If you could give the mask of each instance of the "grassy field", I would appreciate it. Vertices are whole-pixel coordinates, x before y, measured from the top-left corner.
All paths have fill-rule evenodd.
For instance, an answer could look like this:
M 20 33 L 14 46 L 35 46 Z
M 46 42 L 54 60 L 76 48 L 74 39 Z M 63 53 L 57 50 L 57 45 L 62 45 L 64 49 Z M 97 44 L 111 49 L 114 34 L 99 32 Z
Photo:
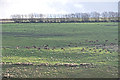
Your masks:
M 3 72 L 3 76 L 12 77 L 34 78 L 38 77 L 43 78 L 86 78 L 84 77 L 91 78 L 117 78 L 118 76 L 118 52 L 117 54 L 118 48 L 117 46 L 118 42 L 118 24 L 116 23 L 11 23 L 7 24 L 3 24 L 2 27 L 2 36 L 3 34 L 2 43 L 3 41 L 2 47 L 3 45 L 2 52 Z

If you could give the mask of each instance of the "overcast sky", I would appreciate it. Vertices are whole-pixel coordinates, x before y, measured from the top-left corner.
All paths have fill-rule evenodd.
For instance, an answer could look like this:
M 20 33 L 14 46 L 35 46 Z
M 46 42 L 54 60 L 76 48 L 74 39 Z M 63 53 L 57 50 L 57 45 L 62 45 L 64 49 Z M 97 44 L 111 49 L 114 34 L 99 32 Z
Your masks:
M 82 0 L 84 1 L 80 0 L 0 0 L 0 18 L 10 18 L 10 15 L 15 14 L 28 14 L 35 13 L 40 14 L 38 13 L 47 14 L 61 14 L 72 13 L 89 12 L 98 11 L 96 12 L 112 11 L 116 11 L 118 10 L 117 5 L 118 7 L 118 1 L 120 0 Z

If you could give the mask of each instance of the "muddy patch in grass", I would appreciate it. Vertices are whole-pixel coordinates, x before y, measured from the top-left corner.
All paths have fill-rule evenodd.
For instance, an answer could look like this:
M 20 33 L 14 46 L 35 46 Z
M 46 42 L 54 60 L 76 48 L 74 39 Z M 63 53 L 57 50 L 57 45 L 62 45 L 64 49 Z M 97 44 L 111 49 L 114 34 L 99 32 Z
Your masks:
M 16 65 L 20 66 L 18 65 L 25 66 L 46 66 L 53 67 L 51 66 L 56 67 L 63 66 L 68 67 L 72 67 L 85 66 L 94 66 L 96 64 L 90 63 L 82 63 L 78 64 L 74 63 L 57 63 L 53 64 L 45 63 L 36 64 L 32 63 L 0 63 L 3 65 Z
M 103 25 L 106 26 L 119 26 L 117 25 Z
M 30 33 L 18 32 L 2 32 L 3 35 L 7 35 L 17 37 L 46 37 L 59 36 L 66 36 L 66 34 L 61 34 L 57 33 L 51 34 L 40 34 Z

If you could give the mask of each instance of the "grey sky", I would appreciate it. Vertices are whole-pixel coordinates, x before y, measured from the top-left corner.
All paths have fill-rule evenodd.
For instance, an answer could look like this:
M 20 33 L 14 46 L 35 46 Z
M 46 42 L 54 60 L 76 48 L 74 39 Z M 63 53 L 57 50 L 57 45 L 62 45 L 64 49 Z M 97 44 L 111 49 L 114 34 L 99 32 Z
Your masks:
M 54 6 L 53 3 L 48 5 L 51 6 L 49 7 L 56 9 L 57 11 L 62 10 L 67 12 L 68 13 L 74 13 L 78 12 L 76 13 L 81 12 L 91 12 L 95 11 L 99 12 L 110 11 L 118 11 L 118 3 L 116 2 L 80 2 L 76 3 L 74 2 L 70 3 L 71 2 L 67 3 L 64 5 L 58 3 L 54 3 Z
M 89 12 L 98 11 L 96 12 L 112 11 L 118 11 L 118 7 L 117 9 L 118 4 L 118 0 L 101 0 L 101 2 L 98 0 L 83 0 L 85 1 L 77 0 L 0 0 L 0 18 L 10 18 L 10 15 L 15 14 L 28 14 L 35 13 L 40 14 L 38 13 L 47 14 L 61 14 L 72 13 Z

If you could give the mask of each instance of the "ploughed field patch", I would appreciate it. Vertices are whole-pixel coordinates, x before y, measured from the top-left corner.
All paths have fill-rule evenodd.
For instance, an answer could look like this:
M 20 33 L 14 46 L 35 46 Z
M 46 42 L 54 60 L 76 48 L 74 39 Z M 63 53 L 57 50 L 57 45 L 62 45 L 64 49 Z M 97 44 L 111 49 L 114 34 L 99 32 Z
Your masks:
M 2 66 L 6 68 L 7 69 L 2 71 L 5 73 L 1 75 L 5 78 L 94 78 L 92 77 L 96 78 L 100 77 L 101 78 L 116 78 L 118 73 L 117 70 L 117 68 L 115 67 L 110 66 L 106 66 L 102 67 L 104 66 L 88 67 L 67 67 L 63 66 L 57 67 L 39 66 L 28 66 L 18 65 L 20 66 L 16 65 L 4 65 Z

